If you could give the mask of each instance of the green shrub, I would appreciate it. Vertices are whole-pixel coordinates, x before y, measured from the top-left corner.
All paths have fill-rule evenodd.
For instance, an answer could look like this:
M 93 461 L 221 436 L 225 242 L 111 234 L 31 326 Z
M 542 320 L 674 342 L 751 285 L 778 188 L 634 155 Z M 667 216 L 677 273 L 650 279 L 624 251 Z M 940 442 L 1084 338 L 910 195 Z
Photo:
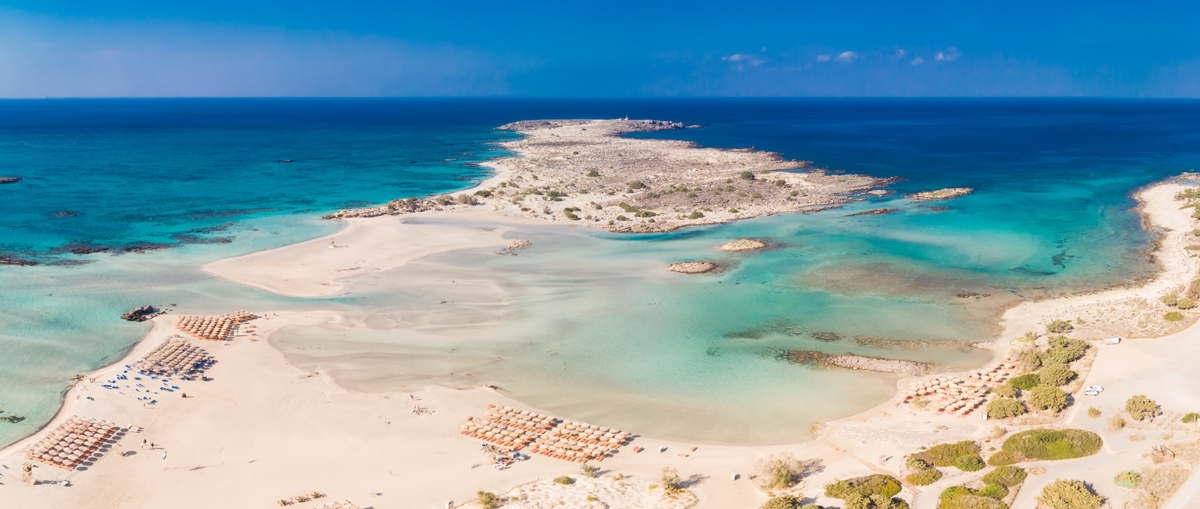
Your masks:
M 1125 408 L 1126 412 L 1134 419 L 1140 421 L 1147 420 L 1151 420 L 1156 416 L 1162 413 L 1156 402 L 1143 395 L 1136 395 L 1127 400 Z
M 791 454 L 784 453 L 760 461 L 756 466 L 763 485 L 766 489 L 786 489 L 795 486 L 801 479 L 803 467 Z
M 1115 476 L 1114 483 L 1129 488 L 1134 488 L 1141 482 L 1141 477 L 1139 473 L 1131 471 L 1124 471 Z
M 1024 469 L 1014 466 L 1001 466 L 984 475 L 982 479 L 985 484 L 996 484 L 1008 487 L 1019 485 L 1026 479 L 1027 473 Z
M 998 467 L 1001 466 L 1011 465 L 1020 461 L 1016 454 L 1011 452 L 1007 452 L 1002 450 L 990 456 L 987 461 L 989 465 Z
M 890 498 L 895 496 L 901 491 L 901 484 L 894 478 L 880 473 L 866 476 L 844 480 L 838 480 L 825 486 L 825 495 L 831 498 L 844 499 L 851 495 L 859 495 L 865 497 L 869 497 L 873 495 L 879 495 Z
M 1043 364 L 1042 353 L 1037 347 L 1029 347 L 1021 350 L 1017 355 L 1017 361 L 1018 369 L 1022 372 L 1032 372 L 1041 368 Z
M 574 479 L 568 476 L 561 476 L 554 479 L 553 482 L 563 485 L 569 485 L 575 483 Z
M 1002 500 L 1008 493 L 1008 489 L 1004 486 L 997 484 L 989 484 L 977 491 L 977 495 L 998 500 Z
M 596 466 L 584 464 L 581 469 L 581 473 L 584 477 L 591 478 L 596 478 L 600 469 Z
M 992 462 L 1001 452 L 990 457 L 988 462 L 996 466 L 1029 460 L 1063 460 L 1090 456 L 1098 452 L 1102 444 L 1102 438 L 1093 432 L 1077 429 L 1054 430 L 1050 429 L 1035 429 L 1014 434 L 1007 439 L 1002 446 L 1002 452 L 1010 455 Z
M 1110 430 L 1117 431 L 1123 429 L 1126 425 L 1126 421 L 1120 416 L 1114 416 L 1110 419 L 1109 424 Z
M 689 219 L 697 219 L 705 217 L 703 213 L 698 211 L 694 211 L 689 215 Z
M 824 507 L 816 504 L 808 504 L 803 506 L 799 509 L 825 509 Z
M 633 181 L 628 184 L 628 188 L 633 190 L 642 189 L 648 188 L 648 186 L 640 181 Z
M 1096 495 L 1082 481 L 1058 479 L 1046 486 L 1037 500 L 1053 509 L 1098 509 L 1103 503 L 1103 498 Z
M 1184 316 L 1182 313 L 1176 311 L 1172 311 L 1164 314 L 1164 319 L 1171 322 L 1175 322 L 1183 320 Z
M 1063 364 L 1053 364 L 1043 368 L 1038 374 L 1040 382 L 1047 385 L 1056 386 L 1060 386 L 1064 385 L 1077 376 L 1077 373 L 1071 370 Z
M 1071 321 L 1055 320 L 1045 326 L 1048 332 L 1058 334 L 1064 334 L 1069 332 L 1074 329 L 1070 322 Z
M 1035 373 L 1028 373 L 1030 374 L 1021 375 L 1010 379 L 1008 383 L 1017 389 L 1026 390 L 1030 390 L 1039 385 L 1040 385 L 1040 377 Z
M 1165 305 L 1172 307 L 1176 306 L 1178 297 L 1177 293 L 1171 293 L 1162 297 L 1161 300 Z
M 629 218 L 623 215 L 617 215 L 615 219 L 619 221 L 627 221 L 630 219 Z
M 664 467 L 659 481 L 665 490 L 672 493 L 683 491 L 683 484 L 682 479 L 674 468 Z
M 905 466 L 908 470 L 915 471 L 926 469 L 931 467 L 926 461 L 919 458 L 910 455 L 906 460 Z
M 986 413 L 989 418 L 1000 419 L 1010 418 L 1024 414 L 1027 410 L 1023 402 L 1019 400 L 1011 398 L 996 398 L 989 402 L 986 409 Z
M 637 212 L 639 209 L 624 202 L 618 204 L 619 208 L 626 212 L 631 213 Z
M 877 495 L 868 496 L 852 493 L 845 500 L 845 509 L 909 509 L 908 504 L 901 499 L 888 497 Z
M 498 496 L 491 492 L 477 491 L 477 499 L 479 504 L 486 509 L 494 509 L 499 506 L 500 501 Z
M 1192 423 L 1197 421 L 1197 419 L 1200 419 L 1200 414 L 1193 412 L 1185 415 L 1181 420 L 1184 423 Z
M 1066 364 L 1083 357 L 1089 347 L 1086 341 L 1076 339 L 1072 339 L 1059 335 L 1048 339 L 1050 347 L 1043 355 L 1043 364 Z
M 783 496 L 774 497 L 768 500 L 762 507 L 762 509 L 801 509 L 802 505 L 801 504 L 802 500 L 792 495 L 781 495 Z
M 927 468 L 915 471 L 906 476 L 906 480 L 913 485 L 922 486 L 931 484 L 937 481 L 943 476 L 942 472 L 935 468 Z
M 1177 299 L 1176 307 L 1186 310 L 1191 309 L 1196 307 L 1196 303 L 1193 301 L 1185 297 L 1180 297 L 1182 298 Z
M 1101 416 L 1101 411 L 1093 407 L 1090 407 L 1087 413 L 1088 417 L 1093 418 L 1097 418 Z
M 938 509 L 1008 509 L 1007 505 L 996 499 L 980 495 L 978 491 L 962 486 L 954 486 L 943 491 L 939 498 Z
M 1015 387 L 1007 383 L 996 386 L 990 390 L 998 396 L 1006 398 L 1015 398 L 1020 396 L 1020 391 Z
M 739 178 L 745 180 L 754 180 L 755 176 L 753 172 L 749 171 L 743 171 L 739 173 Z
M 981 448 L 976 442 L 967 440 L 959 442 L 939 444 L 931 447 L 926 450 L 911 454 L 910 458 L 918 459 L 930 465 L 941 467 L 947 467 L 956 466 L 956 461 L 963 456 L 977 456 L 981 453 Z
M 986 465 L 980 457 L 976 455 L 966 455 L 956 459 L 955 466 L 962 471 L 971 472 L 982 470 Z
M 586 175 L 588 177 L 600 177 L 601 175 L 597 170 L 593 169 L 591 171 L 590 169 Z
M 1068 403 L 1067 394 L 1058 388 L 1047 385 L 1039 385 L 1031 390 L 1029 400 L 1030 404 L 1036 408 L 1044 410 L 1050 410 L 1057 413 L 1067 407 Z

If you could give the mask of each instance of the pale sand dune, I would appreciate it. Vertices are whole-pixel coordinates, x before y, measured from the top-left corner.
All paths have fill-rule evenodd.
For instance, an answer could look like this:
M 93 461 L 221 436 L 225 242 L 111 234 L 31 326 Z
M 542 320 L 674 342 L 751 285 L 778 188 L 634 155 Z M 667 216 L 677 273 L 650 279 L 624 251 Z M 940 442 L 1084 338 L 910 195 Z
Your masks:
M 220 361 L 209 373 L 216 381 L 179 384 L 189 399 L 163 392 L 156 408 L 144 408 L 131 396 L 98 387 L 121 367 L 98 370 L 98 383 L 85 383 L 70 391 L 58 421 L 72 414 L 146 426 L 147 432 L 126 438 L 116 449 L 138 451 L 133 457 L 107 456 L 87 471 L 70 473 L 45 467 L 34 469 L 39 479 L 72 479 L 73 488 L 16 483 L 17 468 L 3 470 L 0 505 L 18 507 L 170 507 L 183 509 L 221 507 L 275 507 L 275 500 L 317 490 L 330 498 L 289 507 L 309 508 L 328 500 L 349 499 L 364 508 L 442 507 L 448 499 L 467 503 L 478 489 L 503 493 L 520 484 L 578 473 L 578 465 L 537 456 L 505 471 L 469 466 L 485 460 L 477 442 L 456 433 L 467 415 L 480 415 L 489 402 L 524 407 L 486 388 L 458 391 L 437 387 L 413 388 L 422 405 L 436 412 L 415 417 L 408 409 L 408 393 L 364 394 L 343 390 L 322 374 L 308 374 L 287 363 L 283 355 L 266 343 L 239 338 L 230 344 L 202 343 Z M 653 480 L 665 465 L 677 468 L 683 477 L 700 476 L 693 488 L 701 508 L 759 507 L 767 498 L 746 479 L 759 459 L 784 451 L 799 458 L 821 460 L 822 469 L 802 485 L 801 492 L 815 496 L 831 480 L 881 471 L 897 473 L 904 454 L 934 443 L 986 437 L 993 425 L 981 419 L 911 413 L 894 408 L 895 401 L 825 426 L 818 440 L 805 444 L 770 446 L 702 445 L 692 453 L 689 444 L 639 437 L 632 443 L 649 450 L 636 455 L 626 446 L 618 456 L 599 464 L 607 476 L 618 471 L 639 481 Z M 1169 183 L 1140 193 L 1152 224 L 1170 228 L 1157 254 L 1164 271 L 1148 286 L 1017 306 L 1005 314 L 1006 331 L 989 347 L 1001 354 L 1013 338 L 1069 311 L 1103 305 L 1096 323 L 1121 325 L 1118 311 L 1162 317 L 1149 301 L 1195 276 L 1196 262 L 1185 249 L 1195 221 L 1171 199 L 1178 186 Z M 1200 340 L 1200 330 L 1192 328 L 1168 338 L 1130 341 L 1102 349 L 1087 382 L 1109 383 L 1112 396 L 1094 400 L 1108 409 L 1129 393 L 1144 392 L 1159 398 L 1167 412 L 1195 411 L 1174 406 L 1194 403 L 1194 398 L 1168 395 L 1194 383 L 1183 358 L 1165 364 L 1158 359 L 1173 352 L 1192 359 L 1191 346 Z M 339 267 L 355 262 L 352 249 L 329 249 L 316 240 L 312 247 L 289 253 L 288 248 L 261 254 L 252 262 L 278 279 L 247 282 L 299 293 L 327 290 Z M 1114 496 L 1114 488 L 1101 482 L 1110 471 L 1086 465 L 1138 466 L 1143 450 L 1116 440 L 1099 464 L 1087 459 L 1041 463 L 1048 473 L 1031 479 L 1029 495 L 1036 495 L 1035 486 L 1059 476 L 1082 476 L 1095 482 L 1103 495 Z M 313 311 L 256 321 L 263 337 L 286 324 L 312 325 L 341 318 L 335 313 Z M 956 473 L 935 485 L 901 493 L 918 508 L 934 508 L 939 490 L 970 478 Z M 421 254 L 406 233 L 391 241 L 401 253 L 369 259 L 378 269 Z M 168 335 L 170 317 L 159 317 L 151 334 L 130 355 L 141 355 Z M 0 463 L 12 467 L 21 464 L 20 444 L 0 451 Z M 384 220 L 365 224 L 357 232 L 415 227 Z M 502 246 L 499 232 L 480 238 L 464 233 L 460 240 Z M 306 285 L 282 286 L 282 274 L 301 274 Z M 167 450 L 141 451 L 136 447 L 144 436 Z M 1069 425 L 1088 425 L 1078 412 L 1067 412 Z M 1175 440 L 1195 440 L 1196 432 L 1178 431 Z M 478 246 L 446 243 L 435 246 L 440 250 Z M 840 501 L 818 499 L 819 504 L 841 506 Z M 1075 405 L 1085 407 L 1093 401 L 1081 398 Z M 894 457 L 881 466 L 879 456 Z

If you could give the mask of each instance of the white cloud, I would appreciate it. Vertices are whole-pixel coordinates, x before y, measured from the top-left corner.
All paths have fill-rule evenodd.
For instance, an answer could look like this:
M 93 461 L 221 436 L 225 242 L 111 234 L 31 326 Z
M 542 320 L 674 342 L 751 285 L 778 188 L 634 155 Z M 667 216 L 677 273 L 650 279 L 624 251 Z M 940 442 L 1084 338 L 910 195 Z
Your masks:
M 936 55 L 936 60 L 941 61 L 951 61 L 955 60 L 959 57 L 960 53 L 955 47 L 950 47 L 943 52 L 938 52 Z
M 858 54 L 852 51 L 846 51 L 838 55 L 837 60 L 844 62 L 851 62 L 855 60 L 858 56 Z
M 724 60 L 733 61 L 735 62 L 740 61 L 748 58 L 745 54 L 735 54 L 730 56 L 721 58 Z
M 917 57 L 911 61 L 911 65 L 921 65 L 924 61 L 921 57 Z
M 820 55 L 816 58 L 818 62 L 826 62 L 830 61 L 830 57 L 827 55 Z

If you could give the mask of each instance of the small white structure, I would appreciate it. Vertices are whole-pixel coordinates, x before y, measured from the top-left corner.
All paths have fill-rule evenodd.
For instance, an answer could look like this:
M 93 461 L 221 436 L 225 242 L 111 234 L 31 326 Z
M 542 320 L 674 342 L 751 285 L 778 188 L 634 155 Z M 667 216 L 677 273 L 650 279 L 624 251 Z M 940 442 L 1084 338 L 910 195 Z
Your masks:
M 1122 339 L 1118 336 L 1104 336 L 1102 339 L 1105 344 L 1112 345 L 1116 345 L 1121 343 Z

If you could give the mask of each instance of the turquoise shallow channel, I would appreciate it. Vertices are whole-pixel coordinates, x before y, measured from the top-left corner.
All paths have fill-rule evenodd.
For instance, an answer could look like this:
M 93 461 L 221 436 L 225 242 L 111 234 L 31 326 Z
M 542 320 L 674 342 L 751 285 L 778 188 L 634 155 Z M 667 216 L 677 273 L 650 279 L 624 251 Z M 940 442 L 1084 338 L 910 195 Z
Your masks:
M 244 309 L 335 309 L 348 317 L 344 324 L 282 330 L 275 342 L 301 368 L 328 370 L 345 386 L 365 391 L 410 390 L 431 382 L 461 387 L 494 384 L 516 399 L 568 416 L 652 436 L 718 442 L 769 443 L 804 440 L 811 422 L 844 416 L 880 402 L 895 390 L 892 377 L 796 366 L 779 358 L 781 350 L 804 349 L 906 358 L 965 368 L 987 362 L 986 354 L 950 347 L 903 349 L 860 345 L 856 338 L 970 343 L 993 337 L 997 311 L 1018 299 L 1093 290 L 1139 281 L 1155 271 L 1147 252 L 1155 235 L 1143 230 L 1129 194 L 1133 189 L 1194 167 L 1200 132 L 1200 104 L 1189 101 L 1006 100 L 703 100 L 669 101 L 369 100 L 135 100 L 0 102 L 0 175 L 27 178 L 0 188 L 0 254 L 43 262 L 37 267 L 0 266 L 0 410 L 28 418 L 16 424 L 0 423 L 0 445 L 25 437 L 53 416 L 69 378 L 116 360 L 149 329 L 117 318 L 133 306 L 175 304 L 185 312 L 219 313 L 231 302 Z M 810 215 L 789 214 L 660 235 L 622 236 L 584 228 L 523 227 L 509 236 L 534 240 L 534 247 L 513 258 L 469 250 L 438 254 L 388 273 L 350 277 L 347 294 L 323 299 L 285 298 L 218 280 L 198 271 L 208 261 L 333 233 L 338 225 L 316 219 L 323 213 L 356 204 L 465 188 L 485 174 L 472 164 L 500 154 L 489 143 L 512 136 L 491 127 L 526 118 L 613 117 L 626 115 L 705 125 L 705 129 L 654 133 L 716 147 L 755 147 L 850 172 L 906 178 L 894 188 L 906 192 L 952 186 L 975 187 L 976 193 L 946 202 L 914 204 L 896 195 Z M 665 264 L 695 257 L 727 262 L 730 269 L 717 276 L 680 276 L 661 269 Z M 758 253 L 725 254 L 715 246 L 742 236 L 770 240 L 776 247 Z M 880 206 L 902 209 L 890 215 L 848 217 L 851 213 Z M 170 247 L 114 256 L 114 251 L 157 244 Z M 72 254 L 81 247 L 109 246 L 105 253 Z

